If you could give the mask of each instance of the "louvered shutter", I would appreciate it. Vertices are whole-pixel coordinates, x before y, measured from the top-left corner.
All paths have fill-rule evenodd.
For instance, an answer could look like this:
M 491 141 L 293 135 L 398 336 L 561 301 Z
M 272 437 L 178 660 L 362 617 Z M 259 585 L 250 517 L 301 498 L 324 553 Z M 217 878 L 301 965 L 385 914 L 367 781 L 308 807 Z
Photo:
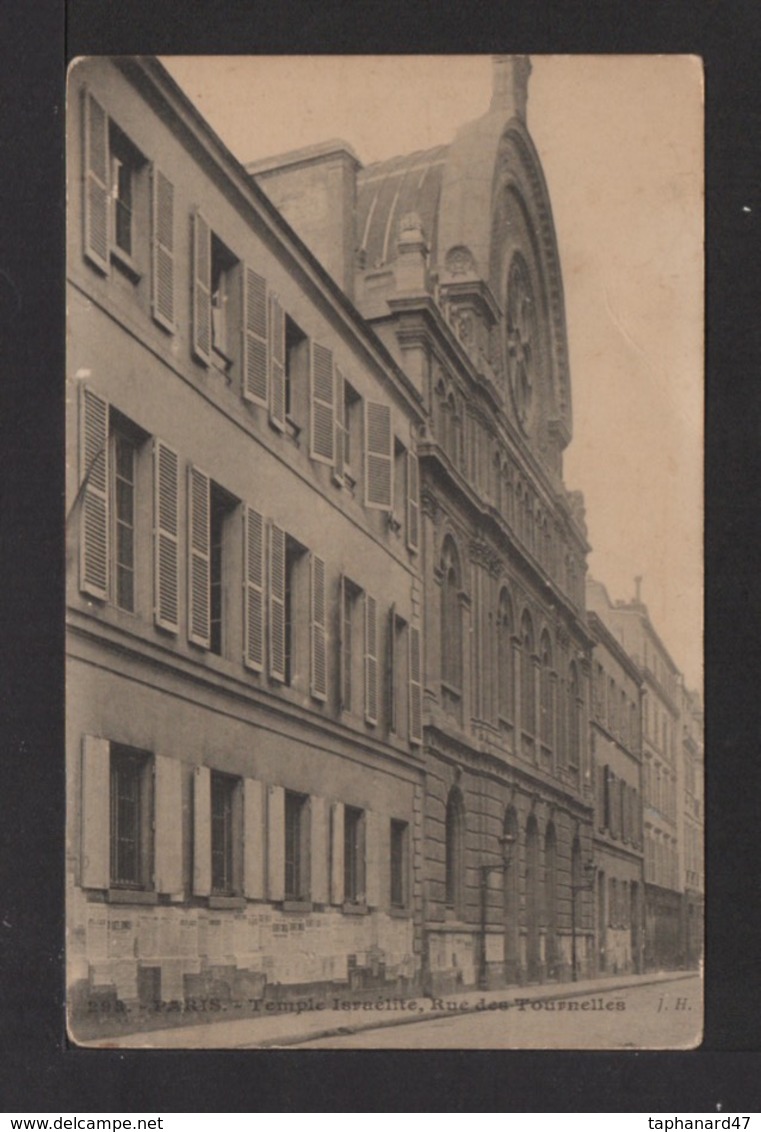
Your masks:
M 344 378 L 340 369 L 336 366 L 335 373 L 335 433 L 334 466 L 335 477 L 339 480 L 343 478 L 345 465 L 346 435 L 348 423 L 345 419 L 345 405 Z
M 408 451 L 407 456 L 407 546 L 412 551 L 417 551 L 419 547 L 419 468 L 417 455 Z
M 210 481 L 208 475 L 196 467 L 189 466 L 188 473 L 188 636 L 190 641 L 205 648 L 210 647 Z
M 152 313 L 155 320 L 167 330 L 173 331 L 175 326 L 174 297 L 174 186 L 161 171 L 154 166 L 152 173 L 152 273 L 151 277 Z
M 418 626 L 409 626 L 409 738 L 411 744 L 420 744 L 422 740 L 422 654 L 421 633 Z
M 264 663 L 264 521 L 261 513 L 246 505 L 243 509 L 244 535 L 243 539 L 244 557 L 243 579 L 244 583 L 244 665 L 256 671 L 262 671 Z
M 312 342 L 310 353 L 310 400 L 311 404 L 310 425 L 310 456 L 315 459 L 332 465 L 334 461 L 335 424 L 333 355 L 332 351 L 318 343 Z
M 182 894 L 183 888 L 182 819 L 181 764 L 177 759 L 156 755 L 155 760 L 155 889 L 160 894 Z
M 381 903 L 381 874 L 384 857 L 382 835 L 386 823 L 382 822 L 380 813 L 369 809 L 365 814 L 366 889 L 366 902 L 368 906 L 378 908 Z M 385 860 L 389 860 L 388 846 L 386 846 Z
M 267 822 L 267 856 L 268 898 L 272 901 L 283 901 L 285 893 L 285 790 L 280 786 L 271 786 L 268 791 Z
M 344 807 L 342 803 L 334 803 L 331 808 L 330 897 L 331 904 L 340 905 L 344 902 Z
M 244 295 L 242 307 L 244 313 L 243 326 L 243 397 L 267 408 L 268 401 L 268 306 L 266 280 L 249 267 L 245 267 L 242 273 Z
M 394 733 L 398 730 L 396 692 L 395 684 L 396 678 L 396 663 L 395 649 L 396 641 L 395 637 L 396 619 L 395 606 L 393 603 L 389 611 L 387 632 L 388 640 L 387 644 L 386 683 L 387 717 L 389 730 Z
M 80 476 L 83 487 L 80 539 L 80 587 L 82 591 L 102 599 L 107 599 L 109 587 L 110 533 L 109 510 L 109 453 L 108 449 L 109 415 L 108 402 L 82 384 L 80 388 Z
M 270 677 L 280 681 L 285 681 L 285 563 L 285 531 L 271 523 L 269 545 L 269 655 Z
M 393 503 L 393 437 L 391 427 L 391 413 L 388 405 L 365 401 L 365 503 L 368 508 L 391 510 Z
M 193 349 L 196 356 L 206 364 L 210 363 L 211 342 L 211 231 L 208 223 L 200 211 L 196 211 L 193 220 L 193 278 L 192 301 Z
M 365 677 L 365 717 L 368 722 L 373 724 L 377 723 L 378 712 L 377 707 L 377 687 L 378 683 L 377 674 L 377 611 L 375 598 L 365 593 L 364 605 L 365 651 L 364 659 Z
M 346 694 L 347 663 L 344 619 L 345 613 L 346 591 L 346 578 L 342 575 L 339 580 L 337 622 L 338 662 L 338 701 L 339 711 L 346 711 L 349 705 L 349 701 Z
M 281 431 L 285 429 L 286 406 L 285 401 L 285 318 L 283 309 L 276 297 L 272 296 L 270 300 L 269 340 L 270 372 L 270 421 Z
M 327 904 L 329 899 L 329 875 L 328 871 L 329 845 L 329 813 L 326 799 L 312 795 L 310 799 L 310 897 L 313 902 L 319 904 Z
M 154 618 L 157 626 L 176 632 L 179 625 L 179 563 L 178 540 L 179 512 L 179 460 L 176 452 L 157 439 L 154 443 Z
M 263 783 L 250 779 L 245 779 L 243 794 L 243 839 L 243 885 L 244 895 L 250 899 L 262 899 L 265 895 L 265 796 Z
M 84 197 L 84 253 L 91 263 L 105 273 L 109 273 L 109 154 L 108 121 L 107 114 L 90 92 L 85 91 L 83 95 L 83 123 Z
M 209 896 L 211 891 L 211 780 L 209 768 L 202 766 L 196 768 L 194 774 L 193 815 L 193 891 L 196 896 Z
M 311 693 L 313 697 L 324 701 L 327 697 L 327 654 L 326 623 L 325 562 L 313 553 L 310 558 L 310 610 L 311 632 Z
M 110 743 L 105 739 L 84 735 L 83 739 L 81 771 L 81 887 L 105 889 L 110 885 Z

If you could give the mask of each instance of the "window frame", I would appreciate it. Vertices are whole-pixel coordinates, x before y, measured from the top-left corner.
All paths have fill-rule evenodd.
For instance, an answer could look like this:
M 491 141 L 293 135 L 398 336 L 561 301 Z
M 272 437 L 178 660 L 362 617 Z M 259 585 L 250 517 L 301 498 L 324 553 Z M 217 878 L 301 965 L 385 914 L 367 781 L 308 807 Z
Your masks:
M 154 848 L 153 813 L 154 799 L 154 760 L 150 753 L 111 742 L 109 757 L 109 888 L 121 891 L 144 892 L 153 890 Z M 132 845 L 133 862 L 129 869 L 120 858 L 120 845 Z M 129 780 L 134 791 L 132 799 L 126 799 L 121 792 L 126 784 L 124 780 Z M 133 810 L 132 815 L 125 815 L 120 803 L 131 802 Z M 123 832 L 123 822 L 130 822 L 133 828 Z
M 344 849 L 344 884 L 343 891 L 345 904 L 356 905 L 365 905 L 367 900 L 366 891 L 366 811 L 345 804 L 343 833 Z
M 298 903 L 310 901 L 309 852 L 309 796 L 294 791 L 284 790 L 284 816 L 283 825 L 284 847 L 284 867 L 283 898 L 285 902 Z
M 389 902 L 391 909 L 406 910 L 409 906 L 409 823 L 400 819 L 391 818 L 389 830 Z

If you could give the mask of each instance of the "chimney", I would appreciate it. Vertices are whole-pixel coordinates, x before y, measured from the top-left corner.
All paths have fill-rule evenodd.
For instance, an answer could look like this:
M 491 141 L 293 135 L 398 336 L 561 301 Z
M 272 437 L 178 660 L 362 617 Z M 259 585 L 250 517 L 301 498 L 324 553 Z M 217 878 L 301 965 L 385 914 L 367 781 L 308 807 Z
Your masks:
M 421 293 L 427 290 L 427 268 L 428 248 L 419 214 L 413 211 L 403 215 L 399 225 L 399 235 L 397 245 L 397 261 L 395 270 L 396 288 L 399 293 Z
M 635 589 L 635 601 L 637 604 L 641 604 L 641 587 L 643 576 L 639 575 L 634 577 Z
M 516 117 L 525 123 L 528 92 L 528 80 L 532 68 L 528 55 L 494 55 L 493 60 L 493 86 L 490 113 L 498 112 L 506 118 Z

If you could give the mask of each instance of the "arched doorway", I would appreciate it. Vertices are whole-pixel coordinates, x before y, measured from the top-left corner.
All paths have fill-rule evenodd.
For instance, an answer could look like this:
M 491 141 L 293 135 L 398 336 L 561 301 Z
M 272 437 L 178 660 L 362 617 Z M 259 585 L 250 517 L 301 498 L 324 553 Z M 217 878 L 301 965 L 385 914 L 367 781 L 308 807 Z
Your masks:
M 504 973 L 506 985 L 518 982 L 520 961 L 519 952 L 519 903 L 518 880 L 519 856 L 519 830 L 517 817 L 514 809 L 510 807 L 506 811 L 503 824 L 503 835 L 505 839 L 504 898 Z
M 530 981 L 537 981 L 541 976 L 540 953 L 540 912 L 539 837 L 536 819 L 532 816 L 528 820 L 526 832 L 526 926 L 527 932 L 526 955 L 527 976 Z
M 556 839 L 555 826 L 550 822 L 545 835 L 545 859 L 544 882 L 546 926 L 545 958 L 548 977 L 553 978 L 557 973 L 557 868 Z

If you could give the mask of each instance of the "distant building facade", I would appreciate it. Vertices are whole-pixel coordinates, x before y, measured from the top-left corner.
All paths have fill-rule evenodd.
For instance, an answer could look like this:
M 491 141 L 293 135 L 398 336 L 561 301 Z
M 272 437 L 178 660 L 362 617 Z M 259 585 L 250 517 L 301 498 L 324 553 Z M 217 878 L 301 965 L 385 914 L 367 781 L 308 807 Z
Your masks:
M 424 982 L 435 991 L 465 986 L 539 981 L 593 971 L 592 785 L 589 749 L 590 649 L 583 602 L 587 546 L 582 500 L 563 485 L 562 454 L 571 438 L 571 399 L 561 272 L 548 192 L 525 117 L 530 64 L 525 57 L 498 57 L 494 64 L 494 94 L 488 113 L 461 129 L 452 143 L 362 168 L 349 150 L 338 142 L 252 164 L 249 170 L 348 294 L 412 382 L 425 411 L 420 441 L 421 539 L 424 603 Z
M 682 763 L 680 685 L 679 672 L 651 622 L 645 605 L 637 595 L 633 601 L 612 603 L 602 583 L 590 580 L 587 585 L 587 605 L 608 628 L 641 670 L 643 675 L 642 708 L 643 812 L 645 889 L 645 968 L 670 968 L 682 966 L 685 960 L 682 919 L 684 886 L 683 870 L 681 767 Z
M 125 1013 L 139 1026 L 160 1010 L 195 1011 L 294 995 L 303 987 L 402 991 L 420 982 L 424 925 L 423 839 L 425 815 L 422 713 L 422 530 L 417 459 L 423 415 L 420 392 L 155 59 L 87 60 L 74 65 L 69 95 L 68 591 L 67 595 L 68 969 L 74 1031 L 110 1014 Z
M 681 687 L 681 728 L 683 788 L 682 797 L 682 822 L 684 906 L 684 944 L 685 960 L 688 966 L 697 966 L 703 957 L 704 943 L 704 766 L 703 709 L 699 694 Z
M 645 914 L 643 852 L 644 842 L 642 781 L 641 704 L 642 676 L 633 661 L 595 613 L 589 613 L 589 624 L 595 639 L 593 655 L 591 738 L 593 772 L 595 784 L 595 830 L 594 839 L 597 973 L 602 974 L 643 971 Z

